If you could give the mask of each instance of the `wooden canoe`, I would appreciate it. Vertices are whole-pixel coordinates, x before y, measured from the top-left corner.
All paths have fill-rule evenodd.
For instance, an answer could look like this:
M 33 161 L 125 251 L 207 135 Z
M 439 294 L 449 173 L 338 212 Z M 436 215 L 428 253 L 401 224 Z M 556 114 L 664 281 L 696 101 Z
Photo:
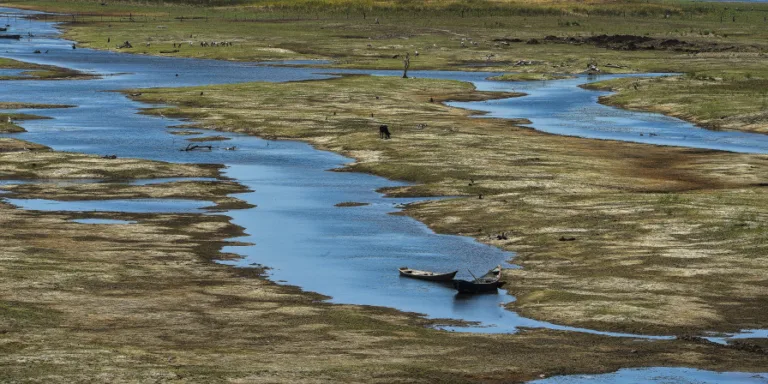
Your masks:
M 497 266 L 484 275 L 472 281 L 464 280 L 454 280 L 453 283 L 454 288 L 460 293 L 476 294 L 477 293 L 489 293 L 496 292 L 498 288 L 499 288 L 505 284 L 499 281 L 501 276 L 501 265 Z
M 418 270 L 412 269 L 405 267 L 401 267 L 399 270 L 400 276 L 408 277 L 418 279 L 430 281 L 446 281 L 444 282 L 452 281 L 458 271 L 456 271 L 445 273 L 438 273 L 427 271 Z

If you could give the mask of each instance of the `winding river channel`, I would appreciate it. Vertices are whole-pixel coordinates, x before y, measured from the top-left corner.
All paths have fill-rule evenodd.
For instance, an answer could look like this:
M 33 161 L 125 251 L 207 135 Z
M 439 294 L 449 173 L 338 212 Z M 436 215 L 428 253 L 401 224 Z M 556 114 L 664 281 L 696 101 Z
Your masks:
M 24 111 L 53 118 L 23 122 L 26 133 L 5 135 L 49 146 L 56 150 L 187 163 L 214 163 L 226 165 L 225 175 L 255 191 L 235 196 L 258 207 L 224 212 L 236 224 L 244 227 L 248 235 L 237 240 L 254 244 L 223 249 L 243 256 L 241 260 L 225 262 L 242 268 L 254 264 L 269 266 L 272 280 L 330 296 L 330 302 L 384 306 L 420 313 L 432 318 L 449 318 L 475 322 L 477 326 L 452 328 L 458 331 L 487 332 L 514 332 L 519 327 L 540 327 L 626 337 L 663 338 L 610 333 L 556 325 L 525 318 L 502 307 L 515 298 L 505 293 L 462 298 L 450 288 L 397 277 L 396 269 L 402 265 L 435 270 L 456 270 L 468 277 L 467 267 L 478 273 L 501 263 L 509 268 L 514 255 L 464 237 L 435 234 L 416 219 L 388 214 L 399 210 L 398 206 L 420 199 L 385 198 L 375 190 L 401 183 L 370 175 L 329 171 L 352 160 L 293 141 L 270 141 L 240 134 L 216 133 L 231 138 L 225 146 L 237 146 L 237 151 L 185 152 L 177 150 L 187 144 L 183 138 L 169 134 L 168 127 L 184 123 L 179 120 L 147 116 L 136 113 L 147 105 L 135 102 L 114 91 L 127 88 L 191 86 L 256 81 L 279 82 L 331 78 L 339 69 L 276 66 L 261 64 L 144 56 L 71 48 L 72 43 L 60 38 L 55 24 L 16 17 L 30 12 L 0 8 L 0 15 L 11 24 L 13 33 L 35 35 L 18 41 L 0 39 L 0 56 L 34 63 L 54 65 L 100 75 L 99 79 L 54 81 L 5 81 L 1 83 L 0 101 L 77 105 L 73 108 Z M 486 80 L 492 73 L 464 72 L 413 71 L 412 76 L 470 81 L 482 90 L 523 91 L 529 96 L 483 102 L 456 102 L 453 106 L 489 112 L 484 116 L 528 118 L 535 129 L 563 135 L 768 154 L 768 136 L 744 133 L 707 131 L 677 119 L 655 114 L 626 111 L 600 105 L 596 98 L 607 93 L 580 89 L 576 86 L 590 80 L 584 77 L 557 81 L 509 83 Z M 207 202 L 175 200 L 119 200 L 64 202 L 60 201 L 5 199 L 21 208 L 40 210 L 150 212 L 206 212 Z M 618 371 L 632 382 L 660 382 L 653 377 L 691 374 L 697 382 L 768 382 L 768 374 L 725 374 L 692 370 L 681 373 L 672 369 L 649 370 Z M 767 337 L 765 330 L 749 330 L 729 337 Z M 370 205 L 341 209 L 333 205 L 349 200 Z M 343 71 L 387 76 L 399 74 L 391 71 Z M 84 219 L 81 224 L 108 224 L 114 222 Z M 573 377 L 544 383 L 583 382 Z M 724 343 L 726 338 L 711 338 Z

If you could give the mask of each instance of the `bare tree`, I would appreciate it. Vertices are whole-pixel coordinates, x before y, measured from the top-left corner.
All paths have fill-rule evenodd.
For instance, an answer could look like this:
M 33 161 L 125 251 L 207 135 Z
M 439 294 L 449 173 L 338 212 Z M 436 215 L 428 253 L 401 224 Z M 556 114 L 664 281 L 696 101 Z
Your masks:
M 410 66 L 410 57 L 409 53 L 406 53 L 406 55 L 404 59 L 403 60 L 404 67 L 403 78 L 408 78 L 407 73 L 408 70 Z

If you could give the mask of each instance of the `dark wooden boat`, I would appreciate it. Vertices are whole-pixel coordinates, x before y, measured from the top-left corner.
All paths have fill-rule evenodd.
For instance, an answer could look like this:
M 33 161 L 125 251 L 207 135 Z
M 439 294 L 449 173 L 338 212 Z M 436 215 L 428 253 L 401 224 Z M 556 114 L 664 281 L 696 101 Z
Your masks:
M 487 293 L 496 292 L 498 288 L 499 288 L 505 284 L 499 281 L 501 276 L 501 266 L 499 265 L 484 275 L 472 281 L 464 280 L 454 280 L 453 283 L 454 288 L 460 293 L 476 294 L 477 293 Z
M 18 40 L 21 39 L 21 35 L 11 35 L 3 34 L 5 35 L 0 35 L 0 38 L 9 39 L 14 39 Z
M 424 280 L 431 281 L 441 281 L 448 282 L 453 280 L 458 271 L 455 271 L 447 273 L 437 273 L 428 271 L 424 271 L 412 269 L 405 267 L 400 267 L 399 270 L 401 276 Z
M 0 27 L 0 32 L 6 32 L 7 30 L 7 28 L 5 27 Z

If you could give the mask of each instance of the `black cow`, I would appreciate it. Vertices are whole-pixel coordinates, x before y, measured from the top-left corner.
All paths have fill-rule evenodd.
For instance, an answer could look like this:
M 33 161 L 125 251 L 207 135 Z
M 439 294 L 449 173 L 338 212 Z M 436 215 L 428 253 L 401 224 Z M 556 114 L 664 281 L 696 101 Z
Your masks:
M 388 129 L 388 126 L 386 125 L 380 125 L 379 130 L 380 128 L 380 138 L 385 139 L 390 139 L 391 135 Z

